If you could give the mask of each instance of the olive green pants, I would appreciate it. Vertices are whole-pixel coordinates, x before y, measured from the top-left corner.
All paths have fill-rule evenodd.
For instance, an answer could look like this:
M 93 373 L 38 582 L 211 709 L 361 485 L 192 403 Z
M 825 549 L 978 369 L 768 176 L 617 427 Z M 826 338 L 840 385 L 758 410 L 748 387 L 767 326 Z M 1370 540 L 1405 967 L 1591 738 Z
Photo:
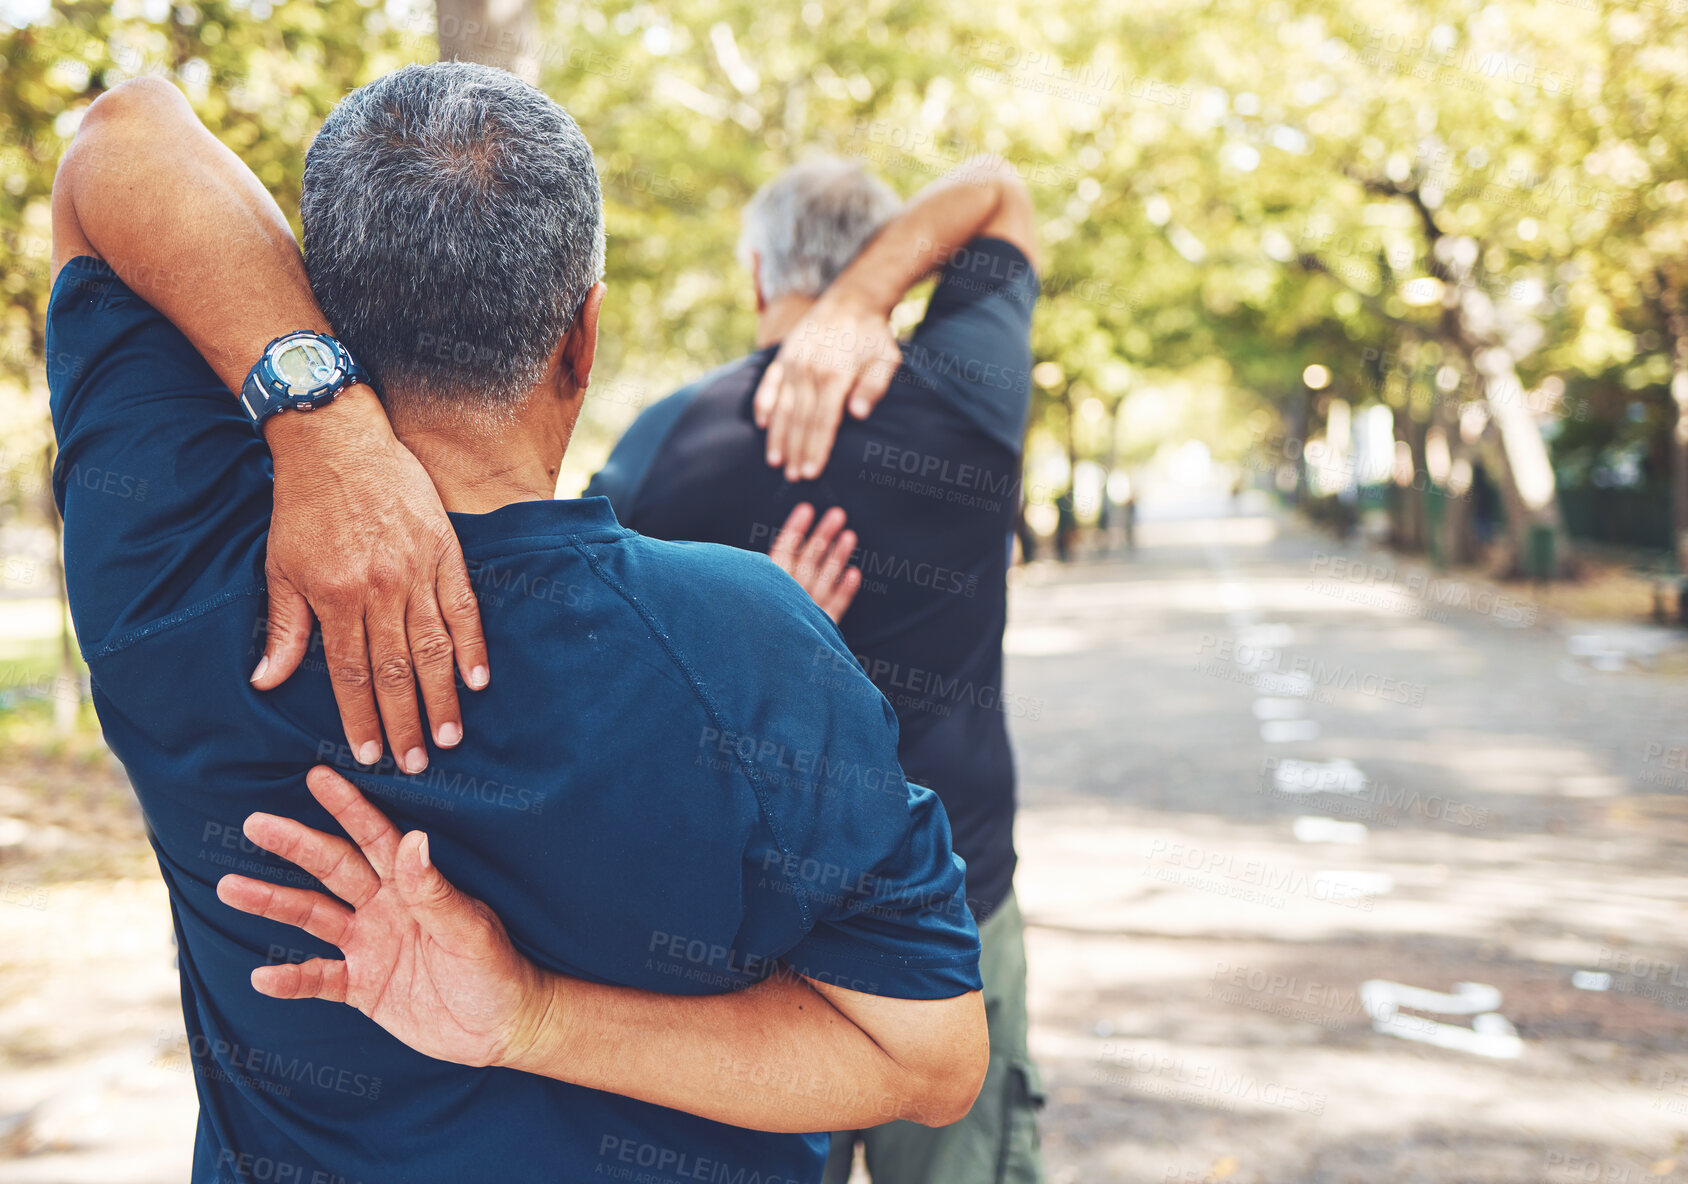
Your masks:
M 950 1126 L 934 1129 L 901 1120 L 862 1131 L 835 1133 L 822 1184 L 846 1184 L 850 1176 L 855 1143 L 865 1143 L 865 1159 L 873 1184 L 1041 1184 L 1043 1176 L 1035 1114 L 1044 1102 L 1041 1081 L 1028 1055 L 1026 973 L 1022 917 L 1012 892 L 980 927 L 982 976 L 990 1046 L 990 1062 L 981 1092 L 967 1116 Z

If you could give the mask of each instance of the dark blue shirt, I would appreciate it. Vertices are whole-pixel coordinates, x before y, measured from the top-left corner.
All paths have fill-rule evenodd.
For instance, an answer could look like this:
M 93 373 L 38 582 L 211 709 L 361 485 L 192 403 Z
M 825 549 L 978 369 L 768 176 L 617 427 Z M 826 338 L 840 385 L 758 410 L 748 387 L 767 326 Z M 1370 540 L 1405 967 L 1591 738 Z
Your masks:
M 1021 496 L 1021 444 L 1028 412 L 1031 314 L 1038 292 L 1037 276 L 1020 250 L 999 239 L 975 239 L 947 263 L 920 326 L 902 347 L 903 363 L 881 404 L 866 421 L 844 419 L 829 464 L 818 480 L 792 485 L 765 464 L 765 437 L 751 418 L 752 395 L 776 348 L 771 346 L 717 371 L 649 408 L 634 422 L 586 492 L 609 496 L 622 523 L 654 538 L 711 541 L 765 553 L 791 508 L 799 501 L 844 508 L 861 544 L 853 560 L 863 572 L 862 589 L 841 623 L 848 646 L 897 711 L 901 728 L 900 759 L 910 778 L 937 791 L 948 812 L 956 850 L 967 862 L 968 899 L 981 919 L 1009 893 L 1014 867 L 1015 778 L 1006 720 L 1037 715 L 1040 704 L 1003 688 L 1001 646 L 1006 614 L 1007 545 Z
M 244 840 L 243 819 L 259 809 L 336 829 L 302 784 L 313 762 L 338 765 L 404 829 L 425 829 L 444 874 L 498 911 L 519 948 L 541 965 L 587 979 L 679 994 L 720 993 L 764 978 L 780 959 L 804 975 L 867 993 L 932 1000 L 978 988 L 977 939 L 942 809 L 931 791 L 907 784 L 897 761 L 895 717 L 824 615 L 769 560 L 725 548 L 649 541 L 618 525 L 605 500 L 514 503 L 487 515 L 452 515 L 478 591 L 495 676 L 488 691 L 462 696 L 466 740 L 414 777 L 350 761 L 319 647 L 281 689 L 262 695 L 246 682 L 263 642 L 263 563 L 273 478 L 266 447 L 186 339 L 97 260 L 67 264 L 49 302 L 48 343 L 71 605 L 105 735 L 135 783 L 174 911 L 187 1028 L 201 1108 L 193 1179 L 324 1184 L 412 1181 L 636 1179 L 757 1183 L 818 1180 L 825 1136 L 763 1134 L 515 1071 L 464 1068 L 418 1055 L 343 1004 L 267 1000 L 248 984 L 253 966 L 338 953 L 295 929 L 233 911 L 215 898 L 216 881 L 228 871 L 313 887 L 314 881 Z M 816 1088 L 804 1065 L 782 1082 L 752 1081 L 748 1066 L 722 1063 L 721 1090 Z

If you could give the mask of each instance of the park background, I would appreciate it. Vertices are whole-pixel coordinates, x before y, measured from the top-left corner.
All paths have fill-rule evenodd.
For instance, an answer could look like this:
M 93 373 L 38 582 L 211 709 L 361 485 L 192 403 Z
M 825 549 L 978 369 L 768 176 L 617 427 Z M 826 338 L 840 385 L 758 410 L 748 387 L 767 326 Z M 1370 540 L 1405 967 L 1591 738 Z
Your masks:
M 101 91 L 139 74 L 169 77 L 295 217 L 304 153 L 321 119 L 347 91 L 401 65 L 451 55 L 495 62 L 534 80 L 575 116 L 597 153 L 609 236 L 600 363 L 559 490 L 575 493 L 640 409 L 752 345 L 750 279 L 732 258 L 740 210 L 759 184 L 814 150 L 864 159 L 906 194 L 983 151 L 1014 163 L 1037 202 L 1045 259 L 1024 486 L 1037 549 L 1016 580 L 1009 677 L 1029 710 L 1013 724 L 1025 771 L 1027 871 L 1040 1056 L 1051 1064 L 1050 1165 L 1056 1180 L 1401 1177 L 1566 1180 L 1681 1178 L 1688 973 L 1680 963 L 1684 671 L 1675 619 L 1688 497 L 1688 0 L 1217 0 L 1045 0 L 602 3 L 5 0 L 0 6 L 0 874 L 15 953 L 0 973 L 0 1180 L 172 1178 L 146 1084 L 128 1109 L 110 1099 L 151 1072 L 180 1103 L 166 935 L 147 930 L 158 888 L 123 779 L 101 744 L 59 593 L 44 355 L 52 177 L 81 113 Z M 1336 820 L 1373 826 L 1367 858 L 1428 868 L 1420 911 L 1395 929 L 1466 946 L 1390 948 L 1368 972 L 1346 967 L 1373 910 L 1253 908 L 1186 880 L 1187 854 L 1265 850 L 1289 868 L 1316 842 L 1358 844 L 1357 833 L 1302 824 L 1332 789 L 1367 803 Z M 1503 934 L 1570 942 L 1532 950 L 1515 1031 L 1560 1040 L 1544 1094 L 1505 1074 L 1475 1085 L 1455 1049 L 1394 1067 L 1354 998 L 1365 973 L 1410 978 L 1414 965 L 1492 982 L 1524 953 Z M 1202 1019 L 1172 1022 L 1145 987 L 1205 965 L 1204 988 L 1253 989 L 1238 948 L 1313 942 L 1281 963 L 1252 1019 L 1311 1006 L 1320 1040 L 1352 1043 L 1358 1068 L 1308 1070 L 1266 1103 L 1232 1084 L 1255 1048 L 1268 1075 L 1300 1038 Z M 1354 677 L 1301 709 L 1261 684 L 1292 644 L 1325 644 Z M 1319 741 L 1315 719 L 1347 711 L 1350 731 L 1393 735 L 1364 773 Z M 1529 925 L 1469 903 L 1466 859 L 1501 879 Z M 1227 753 L 1225 696 L 1245 684 L 1240 741 L 1267 752 Z M 1357 866 L 1360 879 L 1397 904 L 1414 875 Z M 1118 897 L 1128 878 L 1195 904 Z M 1363 691 L 1382 676 L 1416 689 L 1417 703 Z M 1282 776 L 1282 762 L 1306 757 L 1311 797 Z M 1329 1118 L 1358 1097 L 1369 1121 Z M 1443 805 L 1406 808 L 1415 784 Z M 918 320 L 921 291 L 896 318 Z

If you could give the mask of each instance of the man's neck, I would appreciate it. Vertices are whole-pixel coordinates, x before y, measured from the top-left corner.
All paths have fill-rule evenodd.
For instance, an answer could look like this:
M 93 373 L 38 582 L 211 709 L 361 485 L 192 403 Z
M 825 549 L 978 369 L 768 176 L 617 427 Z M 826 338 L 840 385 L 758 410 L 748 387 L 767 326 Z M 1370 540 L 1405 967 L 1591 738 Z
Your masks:
M 559 431 L 558 425 L 523 417 L 497 428 L 428 428 L 396 422 L 393 429 L 401 443 L 413 453 L 432 480 L 446 510 L 461 513 L 483 514 L 517 502 L 554 499 L 560 465 L 571 433 Z
M 815 303 L 814 298 L 800 295 L 788 294 L 764 306 L 759 314 L 756 332 L 756 347 L 761 349 L 781 341 Z

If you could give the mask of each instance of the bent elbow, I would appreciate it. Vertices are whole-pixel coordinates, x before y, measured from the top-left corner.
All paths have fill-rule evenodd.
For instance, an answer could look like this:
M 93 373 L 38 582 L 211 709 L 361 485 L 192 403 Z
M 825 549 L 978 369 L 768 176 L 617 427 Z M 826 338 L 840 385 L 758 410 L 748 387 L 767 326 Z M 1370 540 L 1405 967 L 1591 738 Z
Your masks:
M 989 1065 L 989 1042 L 982 1022 L 977 1038 L 968 1040 L 962 1048 L 956 1049 L 944 1067 L 928 1075 L 922 1084 L 916 1103 L 914 1120 L 925 1126 L 936 1128 L 951 1125 L 967 1116 L 980 1093 Z

